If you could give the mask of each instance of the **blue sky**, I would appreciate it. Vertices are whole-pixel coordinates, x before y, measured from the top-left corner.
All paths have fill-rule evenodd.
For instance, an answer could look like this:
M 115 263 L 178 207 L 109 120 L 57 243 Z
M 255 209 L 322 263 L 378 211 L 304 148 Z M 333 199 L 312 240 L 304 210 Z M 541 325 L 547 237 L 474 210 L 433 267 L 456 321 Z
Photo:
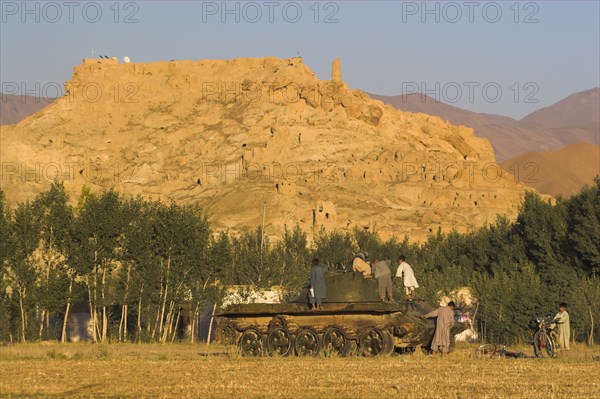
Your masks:
M 277 56 L 287 58 L 299 53 L 320 79 L 329 79 L 332 59 L 341 56 L 343 77 L 350 87 L 377 94 L 394 95 L 422 89 L 437 99 L 467 109 L 519 118 L 574 93 L 600 85 L 599 32 L 600 9 L 598 1 L 578 2 L 366 2 L 356 1 L 318 2 L 260 1 L 252 2 L 148 1 L 126 2 L 37 2 L 1 1 L 0 70 L 2 87 L 15 82 L 35 91 L 35 82 L 40 82 L 40 89 L 69 79 L 74 66 L 91 53 L 130 57 L 133 61 L 146 62 L 162 60 Z

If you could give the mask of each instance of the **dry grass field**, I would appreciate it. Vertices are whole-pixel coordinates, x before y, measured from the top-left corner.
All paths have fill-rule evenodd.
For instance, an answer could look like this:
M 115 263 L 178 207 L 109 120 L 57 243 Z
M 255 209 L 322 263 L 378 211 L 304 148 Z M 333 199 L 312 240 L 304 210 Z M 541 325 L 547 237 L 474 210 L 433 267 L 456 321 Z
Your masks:
M 115 344 L 108 345 L 43 343 L 0 347 L 0 397 L 5 398 L 407 398 L 498 399 L 507 398 L 530 399 L 600 399 L 600 349 L 577 345 L 568 356 L 555 359 L 509 359 L 505 358 L 478 360 L 471 356 L 473 347 L 462 346 L 449 356 L 426 356 L 421 353 L 370 359 L 357 357 L 340 358 L 243 358 L 235 353 L 218 355 L 225 348 L 211 347 L 209 357 L 205 345 L 155 345 Z M 516 348 L 530 354 L 530 348 Z

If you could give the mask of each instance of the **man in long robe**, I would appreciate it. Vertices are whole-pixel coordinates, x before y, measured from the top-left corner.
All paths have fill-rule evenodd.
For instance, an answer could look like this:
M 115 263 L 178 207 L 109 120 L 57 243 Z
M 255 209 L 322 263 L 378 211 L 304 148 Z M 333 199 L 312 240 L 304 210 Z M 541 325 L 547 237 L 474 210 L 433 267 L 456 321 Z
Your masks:
M 431 346 L 432 353 L 440 352 L 443 354 L 448 353 L 450 346 L 450 331 L 455 323 L 454 314 L 455 302 L 450 301 L 447 306 L 441 307 L 420 317 L 423 318 L 430 318 L 437 317 L 435 332 Z
M 558 338 L 557 345 L 562 349 L 566 350 L 570 350 L 570 319 L 569 315 L 567 311 L 567 303 L 563 302 L 559 306 L 559 313 L 556 314 L 554 321 L 557 325 L 557 330 Z
M 311 292 L 310 301 L 313 310 L 320 309 L 322 303 L 322 299 L 326 297 L 326 293 L 325 274 L 327 270 L 327 266 L 320 264 L 319 259 L 313 259 L 311 271 L 310 276 L 310 284 Z
M 405 288 L 405 293 L 407 298 L 412 299 L 414 295 L 415 289 L 419 287 L 412 268 L 405 260 L 405 256 L 401 256 L 398 258 L 399 262 L 399 266 L 396 272 L 396 278 L 400 278 L 403 277 L 403 284 Z

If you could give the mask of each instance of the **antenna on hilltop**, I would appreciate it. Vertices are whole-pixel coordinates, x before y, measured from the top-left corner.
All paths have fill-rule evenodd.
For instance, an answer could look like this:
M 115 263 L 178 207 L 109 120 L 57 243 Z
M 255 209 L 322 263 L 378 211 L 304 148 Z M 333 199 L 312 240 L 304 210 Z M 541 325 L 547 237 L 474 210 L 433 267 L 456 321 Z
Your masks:
M 95 55 L 95 51 L 93 47 L 91 50 L 92 57 L 93 59 Z

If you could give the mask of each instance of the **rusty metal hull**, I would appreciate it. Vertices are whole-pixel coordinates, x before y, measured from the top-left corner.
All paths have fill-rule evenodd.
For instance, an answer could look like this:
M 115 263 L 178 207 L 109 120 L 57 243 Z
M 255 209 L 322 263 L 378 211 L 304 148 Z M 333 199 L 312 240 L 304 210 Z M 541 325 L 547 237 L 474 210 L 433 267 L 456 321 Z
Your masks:
M 394 351 L 410 352 L 419 346 L 427 346 L 431 341 L 435 327 L 433 320 L 423 320 L 418 317 L 430 311 L 434 308 L 424 301 L 399 301 L 398 292 L 394 293 L 396 300 L 384 303 L 378 299 L 377 280 L 364 278 L 360 273 L 331 273 L 326 276 L 327 294 L 320 310 L 310 310 L 307 298 L 307 288 L 303 289 L 298 297 L 288 303 L 278 304 L 251 304 L 231 306 L 216 313 L 217 329 L 217 340 L 225 344 L 238 345 L 243 355 L 297 355 L 314 356 L 321 353 L 345 356 L 354 353 L 370 356 L 388 354 Z

